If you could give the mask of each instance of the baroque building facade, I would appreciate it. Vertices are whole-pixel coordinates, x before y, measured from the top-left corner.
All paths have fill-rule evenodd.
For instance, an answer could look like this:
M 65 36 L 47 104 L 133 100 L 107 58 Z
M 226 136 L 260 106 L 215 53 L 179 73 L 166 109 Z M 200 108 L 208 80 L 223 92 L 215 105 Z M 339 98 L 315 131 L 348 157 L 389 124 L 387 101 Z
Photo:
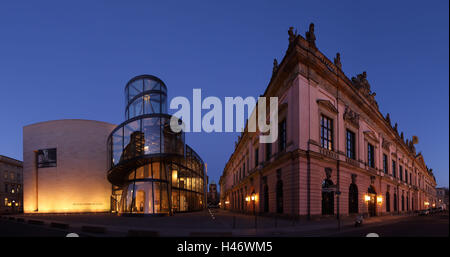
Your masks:
M 249 132 L 245 130 L 239 137 L 234 151 L 226 164 L 219 182 L 221 190 L 221 207 L 229 210 L 306 217 L 310 218 L 327 216 L 360 214 L 372 216 L 416 211 L 430 207 L 436 202 L 435 186 L 436 182 L 431 169 L 426 166 L 422 154 L 416 152 L 415 145 L 418 141 L 417 137 L 405 140 L 403 132 L 399 133 L 397 123 L 392 126 L 389 114 L 382 116 L 365 72 L 349 79 L 343 72 L 339 52 L 332 62 L 317 49 L 313 23 L 304 37 L 289 29 L 289 45 L 284 57 L 280 64 L 275 59 L 272 77 L 263 95 L 265 97 L 278 97 L 278 140 L 271 144 L 263 144 L 259 142 L 259 132 Z

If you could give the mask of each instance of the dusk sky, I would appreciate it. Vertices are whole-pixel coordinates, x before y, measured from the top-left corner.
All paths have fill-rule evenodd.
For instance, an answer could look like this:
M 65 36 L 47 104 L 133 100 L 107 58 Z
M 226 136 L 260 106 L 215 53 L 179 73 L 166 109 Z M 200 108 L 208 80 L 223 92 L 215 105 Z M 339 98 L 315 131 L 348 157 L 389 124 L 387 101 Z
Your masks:
M 428 166 L 433 169 L 438 186 L 449 186 L 449 1 L 325 1 L 164 1 L 164 3 L 147 1 L 78 1 L 1 1 L 0 9 L 0 154 L 22 160 L 22 127 L 36 122 L 60 119 L 87 119 L 119 124 L 124 121 L 124 87 L 128 80 L 139 74 L 152 74 L 162 79 L 167 84 L 169 99 L 179 96 L 192 97 L 192 88 L 201 88 L 203 97 L 216 96 L 222 99 L 226 96 L 258 96 L 263 93 L 270 79 L 274 57 L 280 62 L 288 46 L 288 28 L 293 25 L 303 36 L 311 21 L 315 23 L 316 45 L 331 61 L 336 53 L 340 52 L 344 72 L 349 78 L 365 71 L 383 115 L 389 112 L 393 123 L 398 122 L 399 132 L 403 131 L 406 137 L 419 136 L 417 152 L 421 151 Z M 210 180 L 218 181 L 226 163 L 234 149 L 237 133 L 187 133 L 186 140 L 207 163 Z

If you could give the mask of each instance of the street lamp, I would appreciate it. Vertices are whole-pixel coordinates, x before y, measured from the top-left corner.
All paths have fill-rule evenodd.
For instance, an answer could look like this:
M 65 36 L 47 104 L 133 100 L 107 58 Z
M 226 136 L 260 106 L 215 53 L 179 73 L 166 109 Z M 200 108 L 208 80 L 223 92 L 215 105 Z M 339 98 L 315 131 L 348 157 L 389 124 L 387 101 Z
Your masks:
M 382 204 L 382 196 L 377 196 L 377 202 L 378 204 Z
M 253 211 L 255 219 L 255 230 L 257 227 L 257 223 L 256 208 L 256 200 L 257 198 L 255 193 L 253 192 L 250 198 L 253 203 Z

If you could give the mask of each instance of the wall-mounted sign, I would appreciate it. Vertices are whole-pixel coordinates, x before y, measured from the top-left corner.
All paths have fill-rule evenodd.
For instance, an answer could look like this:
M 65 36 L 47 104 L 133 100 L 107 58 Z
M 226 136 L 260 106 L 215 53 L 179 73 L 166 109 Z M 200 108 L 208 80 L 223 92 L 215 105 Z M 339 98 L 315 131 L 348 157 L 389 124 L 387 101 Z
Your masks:
M 39 168 L 52 167 L 56 167 L 57 163 L 57 157 L 56 148 L 51 148 L 53 149 L 44 149 L 38 150 L 37 157 L 37 167 Z

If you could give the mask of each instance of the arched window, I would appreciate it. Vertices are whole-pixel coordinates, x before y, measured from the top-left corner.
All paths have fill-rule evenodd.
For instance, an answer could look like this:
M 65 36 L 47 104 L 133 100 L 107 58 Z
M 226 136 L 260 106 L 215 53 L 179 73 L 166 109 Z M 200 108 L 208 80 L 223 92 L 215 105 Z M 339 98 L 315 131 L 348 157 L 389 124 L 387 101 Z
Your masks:
M 385 198 L 386 204 L 386 212 L 390 212 L 390 193 L 388 192 L 386 192 L 386 198 L 385 196 L 386 200 Z
M 334 189 L 333 191 L 334 184 L 331 179 L 325 179 L 322 184 L 322 215 L 330 215 L 334 214 Z
M 351 183 L 349 189 L 349 213 L 358 213 L 358 189 L 356 185 L 357 184 Z

